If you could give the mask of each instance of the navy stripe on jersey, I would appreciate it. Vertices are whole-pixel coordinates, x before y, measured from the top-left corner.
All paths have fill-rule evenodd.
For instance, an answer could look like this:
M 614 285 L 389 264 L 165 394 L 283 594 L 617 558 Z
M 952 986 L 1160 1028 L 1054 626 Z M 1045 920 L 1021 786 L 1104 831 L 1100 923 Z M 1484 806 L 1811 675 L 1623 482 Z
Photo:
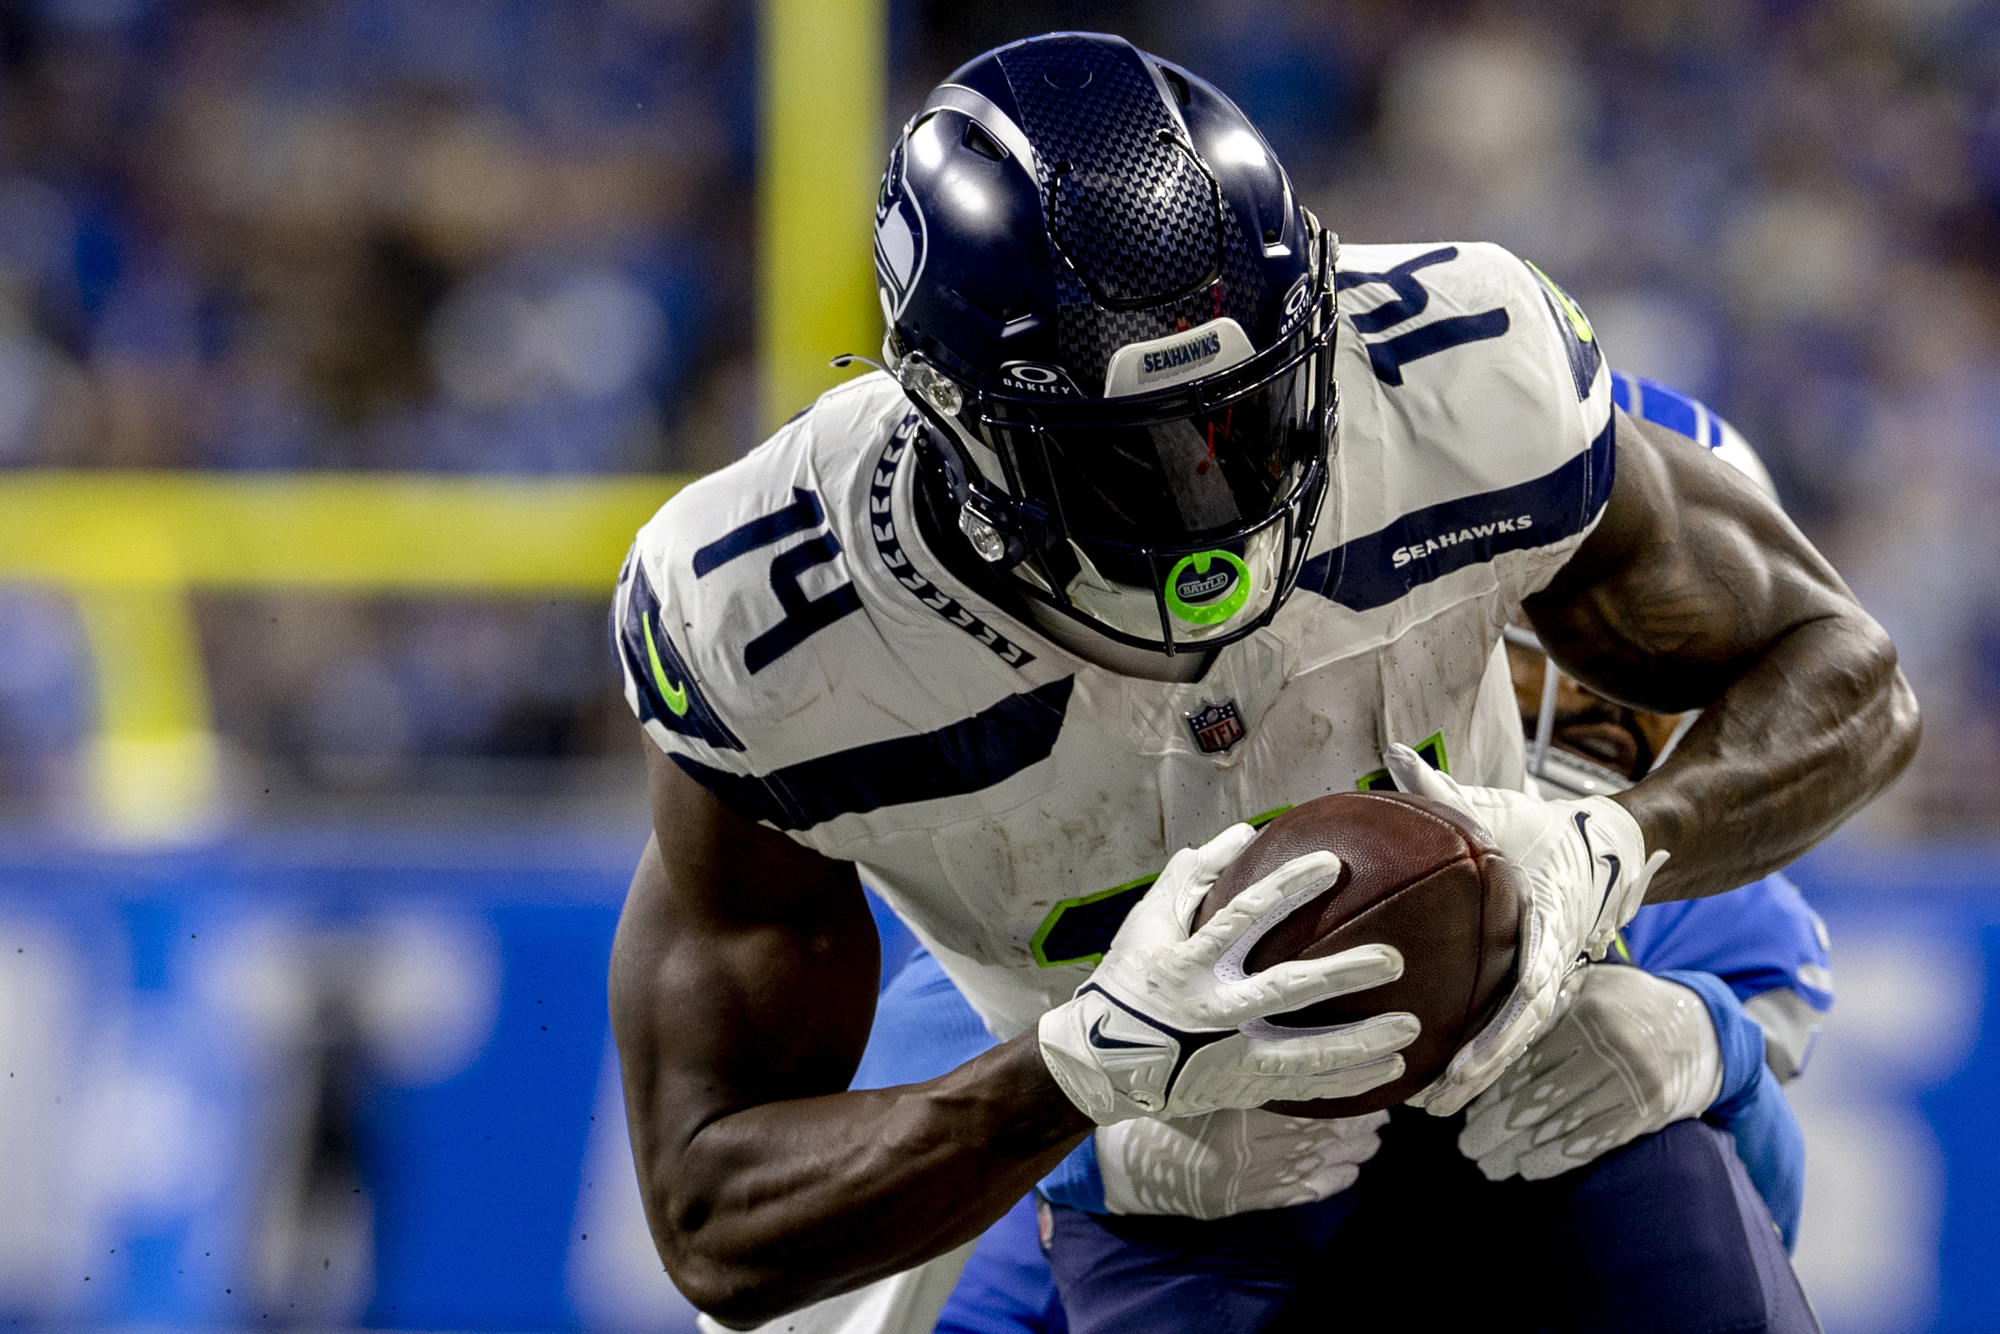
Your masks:
M 719 749 L 743 750 L 742 744 L 707 702 L 661 617 L 661 604 L 635 552 L 627 558 L 625 579 L 631 585 L 622 623 L 613 625 L 614 644 L 637 690 L 640 722 L 657 721 L 670 731 L 697 738 Z
M 870 486 L 870 524 L 877 551 L 893 578 L 938 615 L 993 651 L 1001 660 L 1017 668 L 1034 661 L 1034 655 L 1004 637 L 953 598 L 941 591 L 918 571 L 904 551 L 894 526 L 892 494 L 897 469 L 920 428 L 921 419 L 914 412 L 907 416 L 881 452 Z
M 821 504 L 814 492 L 794 486 L 792 503 L 775 512 L 749 521 L 696 551 L 693 558 L 694 573 L 698 578 L 749 552 L 774 543 L 794 533 L 818 528 L 824 520 Z
M 673 761 L 735 813 L 786 830 L 804 830 L 846 814 L 860 814 L 885 807 L 966 795 L 995 785 L 1048 758 L 1064 724 L 1074 678 L 1066 677 L 1032 691 L 1008 696 L 975 716 L 928 733 L 867 744 L 780 768 L 762 777 L 733 774 L 672 753 Z
M 1613 427 L 1610 421 L 1588 449 L 1546 475 L 1514 486 L 1438 504 L 1402 516 L 1385 527 L 1307 560 L 1297 584 L 1352 610 L 1364 611 L 1390 604 L 1420 586 L 1466 566 L 1489 561 L 1501 552 L 1547 546 L 1582 531 L 1607 500 L 1613 477 Z

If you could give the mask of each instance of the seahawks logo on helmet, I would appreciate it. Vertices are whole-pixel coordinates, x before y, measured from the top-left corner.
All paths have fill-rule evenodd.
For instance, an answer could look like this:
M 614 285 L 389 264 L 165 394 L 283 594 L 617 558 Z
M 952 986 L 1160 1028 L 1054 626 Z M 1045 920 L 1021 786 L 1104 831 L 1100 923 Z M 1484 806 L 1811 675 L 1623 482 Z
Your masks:
M 907 188 L 904 142 L 898 142 L 878 196 L 874 253 L 881 301 L 891 324 L 900 317 L 923 270 L 927 247 L 927 230 L 923 212 Z

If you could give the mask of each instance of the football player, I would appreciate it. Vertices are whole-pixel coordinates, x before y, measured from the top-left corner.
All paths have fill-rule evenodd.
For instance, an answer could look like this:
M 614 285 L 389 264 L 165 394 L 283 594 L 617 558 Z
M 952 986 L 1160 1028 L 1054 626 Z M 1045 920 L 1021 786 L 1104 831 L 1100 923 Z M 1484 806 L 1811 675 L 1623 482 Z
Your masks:
M 743 1328 L 964 1247 L 1098 1126 L 1354 1094 L 1400 1077 L 1415 1018 L 1394 1012 L 1328 1030 L 1282 1031 L 1266 1018 L 1401 976 L 1402 957 L 1378 945 L 1235 978 L 1214 966 L 1231 943 L 1330 881 L 1338 866 L 1323 852 L 1288 863 L 1191 934 L 1190 909 L 1268 813 L 1389 767 L 1418 784 L 1426 745 L 1450 755 L 1450 797 L 1473 808 L 1529 883 L 1517 986 L 1497 1016 L 1416 1099 L 1446 1117 L 1489 1089 L 1555 1019 L 1580 957 L 1601 955 L 1643 902 L 1713 895 L 1787 864 L 1895 778 L 1916 745 L 1916 709 L 1885 635 L 1775 507 L 1691 442 L 1618 411 L 1588 320 L 1546 276 L 1489 244 L 1341 247 L 1305 208 L 1254 126 L 1198 77 L 1111 37 L 1058 33 L 989 52 L 939 86 L 896 142 L 876 211 L 886 369 L 837 387 L 741 462 L 683 490 L 640 532 L 612 609 L 631 701 L 646 729 L 655 824 L 614 944 L 610 992 L 643 1199 L 667 1269 L 698 1307 Z M 1525 795 L 1518 724 L 1499 658 L 1504 627 L 1523 611 L 1564 669 L 1606 695 L 1660 711 L 1704 710 L 1666 763 L 1624 793 L 1551 801 Z M 857 866 L 915 932 L 1002 1044 L 934 1081 L 846 1092 L 869 1029 L 879 956 Z M 1711 1287 L 1749 1301 L 1777 1241 L 1730 1221 L 1726 1181 L 1707 1218 Z M 1695 1156 L 1650 1163 L 1649 1191 L 1715 1190 Z M 1679 1297 L 1633 1287 L 1629 1300 L 1662 1313 Z

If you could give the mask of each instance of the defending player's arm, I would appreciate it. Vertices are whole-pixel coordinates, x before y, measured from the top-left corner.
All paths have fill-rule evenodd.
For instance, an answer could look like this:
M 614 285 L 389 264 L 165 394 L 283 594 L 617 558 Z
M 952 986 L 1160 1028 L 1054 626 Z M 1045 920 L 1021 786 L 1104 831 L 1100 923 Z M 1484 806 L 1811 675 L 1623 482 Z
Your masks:
M 1338 873 L 1331 853 L 1298 859 L 1252 887 L 1192 937 L 1186 927 L 1195 904 L 1252 833 L 1245 825 L 1175 857 L 1112 943 L 1090 993 L 1052 1011 L 1042 1026 L 926 1083 L 862 1092 L 845 1092 L 867 1039 L 879 966 L 875 930 L 854 871 L 726 809 L 655 747 L 648 750 L 656 835 L 635 877 L 613 950 L 611 1004 L 643 1197 L 656 1243 L 675 1281 L 697 1306 L 726 1321 L 751 1324 L 912 1266 L 975 1236 L 1014 1203 L 1097 1123 L 1360 1092 L 1401 1075 L 1400 1049 L 1417 1035 L 1415 1019 L 1401 1014 L 1296 1039 L 1255 1039 L 1236 1030 L 1252 1019 L 1394 979 L 1403 966 L 1394 951 L 1375 945 L 1226 982 L 1213 966 L 1236 937 L 1282 912 L 1301 883 Z
M 1916 702 L 1896 664 L 1895 648 L 1830 566 L 1779 510 L 1731 468 L 1717 467 L 1703 447 L 1668 429 L 1618 413 L 1615 480 L 1604 517 L 1576 556 L 1525 608 L 1551 654 L 1581 681 L 1610 698 L 1653 711 L 1706 710 L 1663 767 L 1615 800 L 1636 818 L 1647 850 L 1672 854 L 1646 890 L 1646 901 L 1694 897 L 1730 890 L 1790 863 L 1893 781 L 1914 754 L 1919 731 Z
M 1728 983 L 1706 971 L 1674 970 L 1655 975 L 1637 967 L 1608 962 L 1578 967 L 1562 985 L 1567 1004 L 1558 1022 L 1470 1106 L 1458 1146 L 1494 1181 L 1516 1174 L 1535 1181 L 1571 1170 L 1678 1120 L 1699 1115 L 1731 1133 L 1739 1157 L 1789 1248 L 1795 1244 L 1803 1197 L 1804 1140 L 1766 1057 L 1765 1035 L 1743 1009 Z
M 1466 786 L 1431 770 L 1406 747 L 1393 747 L 1387 763 L 1400 786 L 1464 808 L 1485 822 L 1530 883 L 1532 908 L 1515 1002 L 1460 1051 L 1445 1075 L 1412 1100 L 1441 1115 L 1457 1111 L 1496 1079 L 1554 1018 L 1562 982 L 1581 954 L 1598 958 L 1643 902 L 1710 895 L 1744 884 L 1795 858 L 1891 782 L 1912 757 L 1918 734 L 1916 707 L 1887 638 L 1822 558 L 1763 494 L 1689 438 L 1618 411 L 1615 418 L 1616 477 L 1602 519 L 1551 583 L 1523 604 L 1551 655 L 1587 685 L 1612 699 L 1650 711 L 1706 710 L 1667 763 L 1624 793 L 1549 802 L 1508 789 Z
M 1490 1179 L 1548 1177 L 1573 1169 L 1682 1117 L 1698 1114 L 1731 1133 L 1737 1154 L 1789 1247 L 1802 1209 L 1804 1145 L 1779 1085 L 1799 1075 L 1832 997 L 1830 947 L 1824 926 L 1784 876 L 1775 874 L 1724 895 L 1647 906 L 1620 931 L 1615 950 L 1620 961 L 1579 967 L 1565 982 L 1559 1020 L 1469 1108 L 1459 1144 Z M 1545 797 L 1622 790 L 1651 771 L 1658 747 L 1692 719 L 1616 706 L 1562 676 L 1548 691 L 1550 665 L 1538 644 L 1509 634 L 1507 654 L 1525 734 L 1540 739 L 1530 771 Z M 1613 373 L 1618 405 L 1703 443 L 1773 494 L 1754 451 L 1733 429 L 1673 387 Z

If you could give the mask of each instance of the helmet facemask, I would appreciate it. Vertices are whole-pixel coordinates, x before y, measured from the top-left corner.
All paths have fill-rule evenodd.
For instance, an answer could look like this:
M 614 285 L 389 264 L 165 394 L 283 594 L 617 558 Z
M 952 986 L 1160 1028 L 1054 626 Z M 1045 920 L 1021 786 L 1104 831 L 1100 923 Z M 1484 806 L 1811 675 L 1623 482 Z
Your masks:
M 1292 329 L 1269 347 L 1217 372 L 1157 391 L 1103 398 L 995 392 L 952 374 L 933 357 L 903 351 L 892 334 L 886 349 L 891 368 L 934 428 L 961 528 L 976 552 L 1026 595 L 1118 643 L 1167 654 L 1235 642 L 1267 624 L 1296 584 L 1327 487 L 1337 435 L 1337 392 L 1332 374 L 1337 240 L 1322 230 L 1315 241 L 1314 281 L 1300 280 Z

